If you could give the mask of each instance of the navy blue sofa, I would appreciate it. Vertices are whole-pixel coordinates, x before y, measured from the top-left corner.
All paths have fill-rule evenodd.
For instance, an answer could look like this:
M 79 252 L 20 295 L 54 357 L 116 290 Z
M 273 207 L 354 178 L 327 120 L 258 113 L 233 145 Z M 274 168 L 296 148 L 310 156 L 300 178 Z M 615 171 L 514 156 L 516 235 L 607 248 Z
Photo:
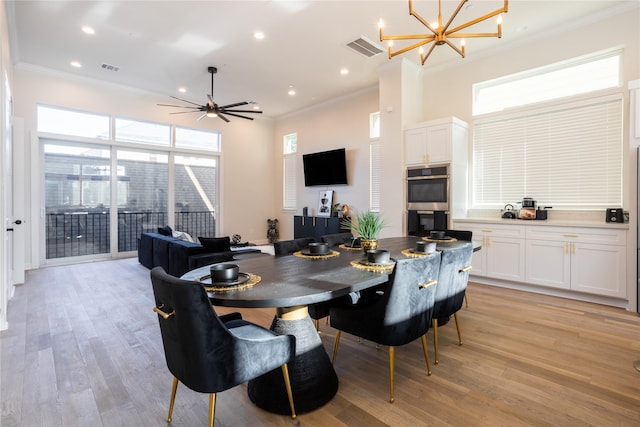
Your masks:
M 191 242 L 160 234 L 148 232 L 141 234 L 138 245 L 138 259 L 141 264 L 150 269 L 160 265 L 167 273 L 175 277 L 179 277 L 189 271 L 199 267 L 220 262 L 230 261 L 234 260 L 234 255 L 241 253 L 260 253 L 259 249 L 246 248 L 234 251 L 229 250 L 229 237 L 213 239 L 221 243 L 213 250 L 198 243 Z

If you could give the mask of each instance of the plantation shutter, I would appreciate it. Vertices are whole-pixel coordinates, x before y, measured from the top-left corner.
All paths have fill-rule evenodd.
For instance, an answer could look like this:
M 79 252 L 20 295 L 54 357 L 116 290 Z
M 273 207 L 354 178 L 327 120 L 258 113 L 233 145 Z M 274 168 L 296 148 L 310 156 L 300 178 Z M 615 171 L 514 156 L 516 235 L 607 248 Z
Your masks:
M 475 121 L 473 128 L 473 207 L 478 208 L 494 208 L 529 197 L 536 199 L 539 205 L 551 206 L 566 209 L 594 209 L 622 205 L 623 191 L 623 100 L 622 95 L 612 95 L 550 108 L 534 110 Z
M 291 155 L 285 155 L 283 159 L 283 209 L 296 209 L 297 200 L 296 199 L 296 154 Z

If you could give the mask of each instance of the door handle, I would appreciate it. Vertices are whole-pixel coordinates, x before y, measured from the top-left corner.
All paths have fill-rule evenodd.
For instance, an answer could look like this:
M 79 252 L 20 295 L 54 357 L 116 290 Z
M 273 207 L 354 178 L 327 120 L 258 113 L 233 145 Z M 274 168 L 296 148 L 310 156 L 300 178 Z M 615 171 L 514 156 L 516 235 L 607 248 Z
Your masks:
M 15 220 L 17 221 L 13 221 L 12 224 L 14 224 L 18 225 L 22 224 L 23 221 L 21 220 Z

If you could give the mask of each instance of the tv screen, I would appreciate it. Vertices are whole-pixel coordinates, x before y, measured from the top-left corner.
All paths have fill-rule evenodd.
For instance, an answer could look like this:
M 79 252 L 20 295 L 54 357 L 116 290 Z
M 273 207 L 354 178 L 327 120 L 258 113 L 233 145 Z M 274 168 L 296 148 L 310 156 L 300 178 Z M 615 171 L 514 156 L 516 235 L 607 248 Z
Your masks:
M 346 152 L 344 148 L 333 150 L 307 154 L 303 155 L 303 166 L 304 170 L 305 186 L 322 186 L 343 184 L 347 184 Z

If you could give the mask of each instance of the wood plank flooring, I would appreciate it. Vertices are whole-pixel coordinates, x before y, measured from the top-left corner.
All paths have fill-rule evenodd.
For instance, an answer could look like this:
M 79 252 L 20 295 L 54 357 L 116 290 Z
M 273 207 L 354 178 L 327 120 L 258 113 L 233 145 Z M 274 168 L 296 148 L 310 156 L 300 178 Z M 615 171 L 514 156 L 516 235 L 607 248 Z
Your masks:
M 470 283 L 468 293 L 469 306 L 460 312 L 464 345 L 459 347 L 453 323 L 440 328 L 440 365 L 433 365 L 433 339 L 429 333 L 433 375 L 427 376 L 419 340 L 396 350 L 396 403 L 388 403 L 388 351 L 343 333 L 335 367 L 341 383 L 334 400 L 316 411 L 300 415 L 296 421 L 258 409 L 248 400 L 245 384 L 218 395 L 216 426 L 470 426 L 640 426 L 640 373 L 633 368 L 633 361 L 640 358 L 640 316 L 620 309 Z M 156 313 L 152 313 L 153 298 L 148 271 L 135 258 L 29 270 L 25 284 L 17 288 L 8 310 L 9 330 L 0 333 L 0 370 L 1 426 L 165 426 L 172 378 L 166 367 Z M 206 426 L 208 397 L 179 386 L 171 426 Z M 243 317 L 269 327 L 274 310 L 243 310 Z M 331 355 L 336 332 L 321 321 L 321 339 Z M 232 311 L 218 307 L 219 314 Z

